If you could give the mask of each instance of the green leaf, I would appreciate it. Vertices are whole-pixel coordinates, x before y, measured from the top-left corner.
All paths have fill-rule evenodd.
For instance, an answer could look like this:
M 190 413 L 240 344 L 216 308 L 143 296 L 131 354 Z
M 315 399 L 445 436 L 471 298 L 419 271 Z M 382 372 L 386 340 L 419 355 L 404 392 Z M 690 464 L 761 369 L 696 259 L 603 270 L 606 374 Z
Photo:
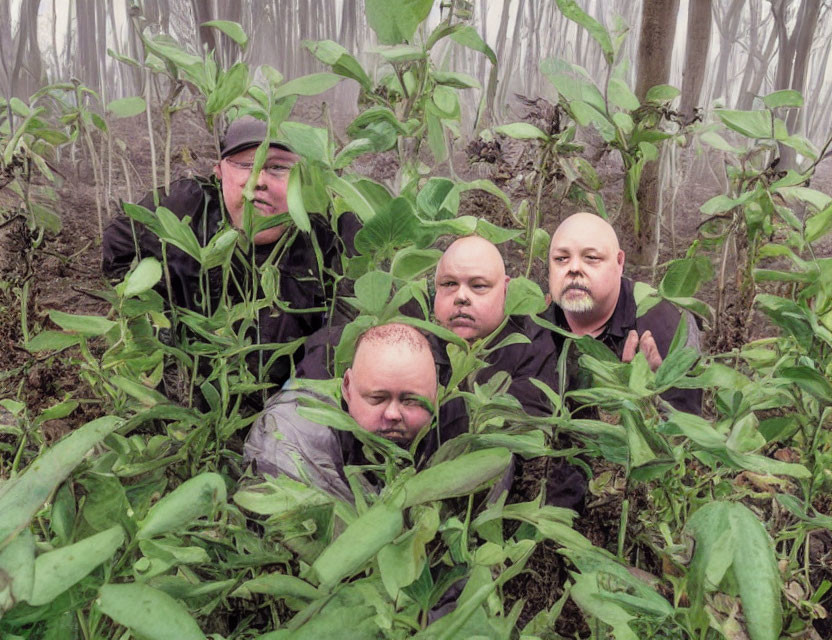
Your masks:
M 807 366 L 796 366 L 792 367 L 783 367 L 779 369 L 777 373 L 784 378 L 795 384 L 803 390 L 820 400 L 827 403 L 832 403 L 832 386 L 826 377 L 822 374 Z
M 47 604 L 85 577 L 96 567 L 111 558 L 116 551 L 124 542 L 124 531 L 121 526 L 117 525 L 73 544 L 39 555 L 35 562 L 34 584 L 29 602 L 33 607 Z
M 800 107 L 804 106 L 804 100 L 802 94 L 795 90 L 787 89 L 773 92 L 763 97 L 762 100 L 765 106 L 770 109 L 781 107 Z
M 245 94 L 249 84 L 249 73 L 248 66 L 241 62 L 234 65 L 231 69 L 226 72 L 222 73 L 216 86 L 210 94 L 205 104 L 205 111 L 206 115 L 213 115 L 221 112 L 227 107 L 236 99 Z
M 481 85 L 477 79 L 465 73 L 453 72 L 435 71 L 432 75 L 435 82 L 440 85 L 444 85 L 460 89 L 473 88 L 481 89 Z
M 217 29 L 224 33 L 242 48 L 245 49 L 248 42 L 248 37 L 240 24 L 234 21 L 220 20 L 212 20 L 201 24 L 200 27 L 212 27 Z
M 200 261 L 203 269 L 211 269 L 227 263 L 233 254 L 240 232 L 236 229 L 228 229 L 212 237 L 207 246 L 202 248 Z
M 0 616 L 19 602 L 28 601 L 31 595 L 34 582 L 35 552 L 34 538 L 28 529 L 18 534 L 10 543 L 0 550 L 0 575 L 4 575 L 4 582 L 3 587 L 0 591 Z
M 722 109 L 716 109 L 715 112 L 722 122 L 729 128 L 749 138 L 756 139 L 764 139 L 773 137 L 772 127 L 769 115 L 766 111 L 759 110 L 753 111 L 745 111 Z
M 747 627 L 751 640 L 779 640 L 782 623 L 780 595 L 782 584 L 772 542 L 763 525 L 748 508 L 739 503 L 712 502 L 706 504 L 693 514 L 686 525 L 692 532 L 696 541 L 695 552 L 690 566 L 689 581 L 694 611 L 702 609 L 705 592 L 717 587 L 730 569 L 737 584 Z M 703 620 L 702 627 L 707 627 L 707 621 Z
M 505 304 L 505 311 L 506 315 L 534 315 L 542 311 L 547 307 L 545 298 L 538 284 L 522 277 L 519 278 L 513 278 L 509 281 Z
M 549 136 L 537 127 L 527 123 L 519 122 L 498 126 L 493 129 L 496 133 L 505 135 L 517 139 L 539 139 L 545 141 L 549 141 Z
M 326 72 L 306 75 L 287 82 L 276 89 L 274 96 L 275 100 L 288 96 L 293 95 L 311 96 L 320 94 L 330 89 L 336 85 L 341 81 L 342 76 Z
M 338 170 L 346 168 L 358 157 L 365 154 L 378 151 L 372 140 L 367 138 L 360 138 L 350 142 L 341 149 L 336 156 L 333 163 L 333 169 Z
M 74 332 L 87 337 L 102 335 L 106 333 L 116 326 L 116 323 L 99 316 L 85 316 L 69 314 L 56 310 L 51 310 L 48 315 L 52 321 L 66 331 Z
M 394 277 L 409 281 L 415 280 L 435 267 L 442 255 L 441 251 L 434 249 L 419 249 L 412 247 L 407 248 L 397 251 L 391 263 L 390 272 Z
M 480 487 L 500 476 L 508 467 L 511 461 L 511 454 L 505 447 L 480 450 L 464 454 L 454 459 L 436 464 L 418 473 L 406 481 L 403 489 L 405 496 L 405 508 L 428 502 L 471 494 Z
M 393 45 L 405 42 L 410 42 L 419 24 L 427 18 L 433 5 L 433 0 L 365 0 L 365 12 L 368 24 L 377 35 L 380 44 Z
M 645 101 L 649 103 L 666 103 L 671 101 L 677 97 L 680 93 L 680 90 L 670 85 L 664 84 L 660 84 L 652 87 L 648 90 L 645 97 Z
M 365 226 L 376 216 L 376 212 L 379 204 L 378 199 L 379 193 L 379 189 L 369 188 L 370 193 L 365 193 L 364 189 L 359 188 L 359 184 L 354 185 L 346 180 L 337 176 L 333 173 L 326 174 L 327 186 L 343 199 L 351 211 L 356 214 Z
M 296 163 L 291 167 L 287 189 L 287 203 L 290 216 L 297 227 L 302 231 L 307 233 L 311 231 L 311 222 L 303 201 L 302 184 L 302 169 L 300 163 Z
M 608 96 L 610 101 L 617 106 L 626 111 L 634 111 L 638 109 L 640 104 L 637 98 L 624 81 L 618 78 L 611 78 L 608 87 Z
M 90 422 L 74 431 L 59 442 L 53 445 L 31 463 L 21 475 L 0 485 L 0 512 L 3 516 L 0 520 L 0 550 L 8 542 L 9 538 L 26 527 L 31 519 L 46 501 L 48 497 L 69 474 L 78 465 L 94 446 L 123 423 L 122 419 L 112 416 L 106 416 Z
M 125 584 L 107 584 L 101 587 L 97 604 L 101 611 L 118 623 L 126 627 L 138 635 L 149 640 L 206 640 L 204 635 L 195 621 L 181 604 L 165 593 L 144 584 L 127 583 Z
M 380 316 L 389 298 L 392 286 L 392 277 L 389 273 L 381 271 L 370 271 L 359 278 L 355 283 L 354 288 L 356 297 L 361 306 L 361 309 L 365 314 Z
M 53 235 L 57 235 L 62 230 L 62 221 L 58 215 L 48 208 L 33 202 L 29 204 L 29 208 L 37 225 Z
M 314 41 L 304 40 L 303 45 L 318 59 L 331 67 L 333 71 L 339 75 L 356 80 L 367 91 L 372 91 L 372 82 L 361 65 L 356 58 L 349 54 L 345 48 L 331 40 Z
M 713 268 L 708 258 L 700 256 L 701 257 L 677 259 L 671 262 L 659 286 L 660 295 L 670 298 L 683 297 L 690 297 L 694 295 L 702 284 L 713 278 Z
M 168 404 L 170 400 L 157 391 L 135 380 L 119 375 L 114 375 L 109 378 L 109 382 L 125 393 L 137 400 L 146 407 L 152 407 L 158 404 Z
M 189 479 L 172 492 L 166 495 L 150 509 L 147 515 L 139 524 L 139 528 L 136 534 L 136 539 L 147 539 L 171 531 L 175 531 L 190 525 L 199 518 L 209 516 L 217 509 L 226 504 L 226 486 L 221 475 L 210 472 L 205 472 Z
M 391 201 L 359 230 L 355 238 L 355 249 L 363 254 L 384 254 L 391 253 L 393 249 L 409 245 L 421 237 L 420 222 L 413 212 L 411 203 L 402 196 Z
M 821 211 L 813 215 L 806 219 L 805 228 L 805 238 L 808 243 L 812 243 L 825 236 L 832 228 L 832 205 L 829 205 Z
M 162 232 L 160 237 L 185 252 L 196 260 L 199 260 L 201 253 L 201 248 L 193 231 L 187 223 L 181 220 L 170 210 L 160 205 L 156 210 L 156 215 L 161 225 Z
M 392 64 L 403 64 L 423 60 L 426 56 L 426 52 L 420 47 L 404 45 L 385 49 L 381 49 L 377 51 L 386 61 Z M 409 88 L 406 80 L 405 86 Z
M 443 126 L 441 119 L 429 111 L 426 111 L 425 117 L 427 125 L 427 137 L 428 145 L 433 155 L 435 163 L 443 163 L 448 157 L 448 149 Z
M 146 103 L 144 98 L 138 96 L 115 99 L 107 104 L 107 111 L 117 118 L 124 118 L 133 117 L 146 111 Z
M 155 257 L 146 257 L 141 260 L 137 266 L 125 279 L 125 286 L 121 296 L 125 299 L 136 296 L 149 290 L 155 286 L 162 278 L 162 268 L 160 263 Z
M 61 332 L 48 330 L 40 333 L 26 343 L 25 347 L 29 352 L 50 351 L 59 351 L 78 344 L 81 342 L 81 336 L 77 335 L 68 334 Z
M 321 554 L 312 565 L 312 572 L 319 577 L 322 589 L 330 590 L 342 580 L 358 572 L 378 553 L 380 549 L 394 540 L 401 532 L 403 525 L 402 511 L 380 500 L 350 524 Z
M 465 25 L 449 36 L 454 41 L 461 45 L 484 54 L 493 65 L 497 65 L 497 60 L 496 55 L 492 49 L 485 43 L 477 31 L 471 26 Z
M 281 131 L 284 135 L 289 146 L 299 154 L 311 160 L 329 165 L 331 160 L 330 153 L 329 137 L 326 129 L 312 126 L 298 122 L 283 122 L 280 127 Z
M 278 598 L 288 597 L 309 600 L 317 599 L 321 595 L 317 588 L 305 581 L 293 576 L 274 572 L 258 576 L 241 584 L 237 589 L 230 594 L 231 597 L 250 598 L 255 594 L 263 594 Z
M 600 46 L 607 64 L 612 64 L 614 55 L 613 45 L 608 32 L 601 24 L 582 10 L 575 0 L 556 0 L 558 7 L 564 16 L 580 25 L 584 27 Z

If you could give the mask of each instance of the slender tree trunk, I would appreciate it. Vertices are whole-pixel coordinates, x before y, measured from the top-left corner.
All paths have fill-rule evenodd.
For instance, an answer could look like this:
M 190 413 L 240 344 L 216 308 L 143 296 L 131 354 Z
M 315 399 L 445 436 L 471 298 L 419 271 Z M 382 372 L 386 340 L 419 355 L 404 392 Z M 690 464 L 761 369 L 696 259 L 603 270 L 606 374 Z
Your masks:
M 679 0 L 644 0 L 640 30 L 636 87 L 636 96 L 643 102 L 649 87 L 668 82 L 671 68 L 671 62 L 679 4 Z M 636 238 L 636 250 L 632 257 L 635 264 L 648 265 L 654 262 L 658 254 L 658 227 L 661 216 L 659 209 L 660 193 L 660 181 L 658 161 L 645 164 L 638 190 L 639 223 L 636 229 L 635 220 L 632 216 L 633 228 Z
M 688 119 L 693 116 L 694 108 L 698 106 L 705 74 L 711 36 L 712 6 L 711 0 L 689 0 L 687 33 L 680 110 Z

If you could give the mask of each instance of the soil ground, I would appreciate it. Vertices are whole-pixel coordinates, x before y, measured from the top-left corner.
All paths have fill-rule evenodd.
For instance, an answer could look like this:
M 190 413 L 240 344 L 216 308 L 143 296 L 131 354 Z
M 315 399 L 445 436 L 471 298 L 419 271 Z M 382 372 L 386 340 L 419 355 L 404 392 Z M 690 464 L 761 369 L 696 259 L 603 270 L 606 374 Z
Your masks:
M 57 329 L 48 318 L 50 309 L 82 314 L 106 314 L 110 306 L 94 294 L 108 286 L 100 271 L 100 241 L 95 182 L 87 159 L 75 162 L 66 154 L 55 161 L 63 177 L 55 206 L 63 225 L 61 233 L 47 237 L 37 249 L 22 217 L 16 215 L 12 199 L 0 192 L 0 398 L 12 398 L 25 403 L 30 417 L 70 395 L 81 403 L 67 418 L 46 422 L 42 427 L 43 440 L 50 441 L 101 414 L 102 409 L 78 376 L 77 351 L 70 350 L 58 356 L 32 356 L 22 348 L 25 332 L 32 336 L 45 329 Z M 679 172 L 672 201 L 673 221 L 664 229 L 659 264 L 683 255 L 697 235 L 701 203 L 724 191 L 706 164 L 710 160 L 689 150 L 678 150 Z M 491 178 L 517 201 L 529 196 L 525 183 L 531 171 L 534 155 L 520 143 L 503 140 L 498 151 L 473 158 L 461 147 L 454 153 L 455 174 L 464 179 Z M 506 586 L 507 596 L 527 601 L 521 622 L 556 602 L 567 574 L 553 544 L 540 546 L 524 573 Z M 172 177 L 208 174 L 215 156 L 210 138 L 195 117 L 182 113 L 174 117 Z M 125 142 L 133 202 L 150 188 L 152 176 L 147 130 L 141 117 L 113 122 L 113 136 Z M 621 502 L 626 496 L 632 504 L 644 503 L 644 495 L 627 495 L 621 490 L 605 501 L 591 500 L 576 527 L 596 544 L 613 549 L 617 536 Z M 706 344 L 721 350 L 739 346 L 752 334 L 758 338 L 766 329 L 751 330 L 741 313 L 731 311 L 739 304 L 735 281 L 728 282 L 726 316 L 717 334 L 708 331 Z M 498 224 L 509 224 L 509 217 L 500 200 L 483 192 L 471 191 L 464 194 L 460 213 L 485 217 Z M 623 187 L 621 166 L 608 154 L 594 162 L 605 184 L 604 194 L 608 211 L 617 210 Z M 547 192 L 542 199 L 543 227 L 551 232 L 563 218 L 583 207 Z M 128 199 L 128 186 L 119 161 L 114 161 L 112 174 L 107 173 L 101 200 L 114 215 L 120 198 Z M 569 602 L 556 630 L 567 638 L 587 635 L 581 616 Z M 363 161 L 359 169 L 380 180 L 391 177 L 391 164 L 386 157 Z M 523 248 L 515 245 L 504 248 L 510 275 L 522 274 L 526 262 Z M 531 500 L 543 471 L 534 465 L 526 465 L 526 475 L 518 484 Z M 820 166 L 812 187 L 832 193 L 832 163 Z M 538 262 L 530 275 L 546 289 L 544 266 Z M 717 293 L 712 283 L 698 296 L 715 306 Z M 819 567 L 832 544 L 826 539 L 817 542 Z M 628 272 L 637 279 L 652 281 L 650 269 Z M 306 107 L 306 121 L 315 121 L 321 109 Z M 661 574 L 654 557 L 641 563 Z M 9 421 L 10 415 L 0 408 L 0 427 Z M 622 237 L 624 251 L 632 250 L 632 240 Z M 25 330 L 21 319 L 22 300 L 26 302 Z M 0 446 L 10 439 L 0 430 Z M 818 569 L 818 583 L 827 573 Z M 599 463 L 596 473 L 606 469 Z

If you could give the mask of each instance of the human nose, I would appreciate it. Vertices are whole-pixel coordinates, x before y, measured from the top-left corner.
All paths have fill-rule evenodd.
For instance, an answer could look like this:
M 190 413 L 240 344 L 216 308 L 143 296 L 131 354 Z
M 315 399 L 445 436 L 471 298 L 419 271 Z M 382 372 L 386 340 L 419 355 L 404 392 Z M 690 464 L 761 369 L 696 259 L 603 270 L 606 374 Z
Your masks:
M 267 172 L 263 169 L 259 172 L 257 181 L 254 187 L 259 190 L 267 190 L 268 186 L 267 182 L 268 176 Z
M 580 275 L 581 273 L 580 262 L 580 258 L 577 256 L 573 256 L 568 259 L 567 266 L 567 271 L 569 274 Z
M 455 304 L 463 306 L 470 304 L 470 294 L 468 290 L 465 286 L 461 285 L 456 290 L 455 300 Z
M 398 423 L 401 419 L 401 408 L 398 402 L 392 399 L 386 406 L 383 414 L 385 419 L 386 420 L 391 423 Z

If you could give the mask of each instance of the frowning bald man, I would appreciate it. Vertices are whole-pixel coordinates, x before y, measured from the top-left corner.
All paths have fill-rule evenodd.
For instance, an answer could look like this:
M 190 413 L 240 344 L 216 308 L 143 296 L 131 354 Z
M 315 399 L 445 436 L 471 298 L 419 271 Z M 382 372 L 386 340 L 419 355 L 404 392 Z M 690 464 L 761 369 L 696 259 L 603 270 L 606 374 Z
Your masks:
M 596 214 L 581 212 L 566 218 L 553 234 L 549 254 L 549 292 L 554 303 L 548 312 L 548 319 L 555 324 L 580 336 L 589 335 L 600 340 L 626 362 L 630 361 L 641 351 L 654 372 L 666 356 L 682 315 L 670 302 L 663 301 L 640 317 L 636 317 L 636 304 L 633 293 L 634 283 L 623 276 L 625 254 L 611 225 Z M 701 390 L 672 389 L 662 397 L 679 410 L 701 414 Z M 686 346 L 700 349 L 700 334 L 695 320 L 689 312 L 685 312 L 687 319 L 688 336 Z M 570 371 L 570 387 L 575 388 L 576 372 Z M 563 338 L 555 333 L 556 346 L 561 347 Z

